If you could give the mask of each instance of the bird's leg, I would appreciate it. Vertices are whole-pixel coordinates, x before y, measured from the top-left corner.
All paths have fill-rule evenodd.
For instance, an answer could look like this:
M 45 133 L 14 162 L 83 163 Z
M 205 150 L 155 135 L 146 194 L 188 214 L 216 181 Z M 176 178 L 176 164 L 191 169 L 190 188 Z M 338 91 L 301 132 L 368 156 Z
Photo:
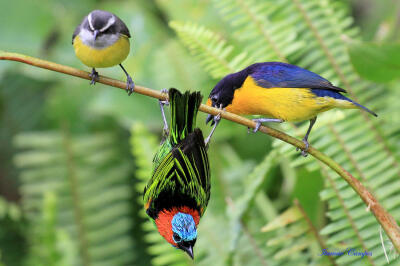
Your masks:
M 208 149 L 208 145 L 213 134 L 215 130 L 221 119 L 221 115 L 219 114 L 215 116 L 214 115 L 213 122 L 214 120 L 214 125 L 209 135 L 206 139 L 205 141 L 205 145 Z
M 119 64 L 119 65 L 122 69 L 126 75 L 127 79 L 127 84 L 126 89 L 128 93 L 128 96 L 132 94 L 134 91 L 135 85 L 131 77 L 127 72 L 123 66 L 121 65 L 123 64 Z
M 89 76 L 91 79 L 90 85 L 95 85 L 96 81 L 98 81 L 99 77 L 98 72 L 94 69 L 96 68 L 92 68 L 92 71 L 90 75 L 89 73 Z
M 213 117 L 213 121 L 212 124 L 214 124 L 214 125 L 209 135 L 205 140 L 205 145 L 207 149 L 208 147 L 208 145 L 212 136 L 213 135 L 215 130 L 221 119 L 221 113 L 219 113 L 219 114 Z M 222 107 L 222 103 L 219 107 L 219 109 L 224 110 Z M 209 117 L 211 116 L 210 114 L 208 118 L 207 116 L 207 121 L 209 121 Z
M 169 134 L 168 124 L 166 118 L 164 110 L 164 105 L 169 105 L 169 104 L 168 100 L 159 100 L 159 103 L 163 120 L 164 124 L 163 130 L 163 134 L 164 136 L 168 136 Z M 168 94 L 168 90 L 166 89 L 162 89 L 161 92 L 162 93 Z
M 275 122 L 280 123 L 285 122 L 281 119 L 267 118 L 258 118 L 256 119 L 252 119 L 252 121 L 256 122 L 256 126 L 254 130 L 252 131 L 255 133 L 257 132 L 262 124 L 262 123 L 267 122 Z M 251 128 L 248 128 L 248 133 L 250 129 Z
M 308 138 L 312 128 L 316 121 L 317 117 L 313 117 L 315 118 L 310 119 L 310 123 L 307 131 L 306 134 L 303 139 L 303 143 L 305 144 L 305 149 L 301 151 L 301 153 L 303 157 L 307 157 L 308 156 L 308 152 L 307 151 L 309 147 L 309 145 Z M 300 148 L 296 148 L 296 151 L 300 150 L 298 149 Z

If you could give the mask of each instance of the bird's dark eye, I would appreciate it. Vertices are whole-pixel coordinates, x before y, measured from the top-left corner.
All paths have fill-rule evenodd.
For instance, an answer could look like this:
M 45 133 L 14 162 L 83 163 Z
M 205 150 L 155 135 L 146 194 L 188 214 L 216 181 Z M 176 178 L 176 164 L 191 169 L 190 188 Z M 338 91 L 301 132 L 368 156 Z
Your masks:
M 218 100 L 217 96 L 212 96 L 211 100 L 212 100 L 213 103 L 216 103 Z
M 180 236 L 178 234 L 174 233 L 173 232 L 173 237 L 174 241 L 178 243 L 179 242 L 182 240 Z

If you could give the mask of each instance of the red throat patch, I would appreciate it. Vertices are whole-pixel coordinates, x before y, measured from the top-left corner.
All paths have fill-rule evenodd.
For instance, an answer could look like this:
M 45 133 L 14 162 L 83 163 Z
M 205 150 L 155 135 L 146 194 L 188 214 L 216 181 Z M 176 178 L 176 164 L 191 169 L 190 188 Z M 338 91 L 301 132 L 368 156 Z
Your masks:
M 174 246 L 176 246 L 176 244 L 173 239 L 172 236 L 173 234 L 171 222 L 175 214 L 179 212 L 189 214 L 192 216 L 196 226 L 198 225 L 200 218 L 198 211 L 185 206 L 177 208 L 175 207 L 170 210 L 166 210 L 160 211 L 156 220 L 155 221 L 156 225 L 161 236 L 163 236 L 168 242 Z

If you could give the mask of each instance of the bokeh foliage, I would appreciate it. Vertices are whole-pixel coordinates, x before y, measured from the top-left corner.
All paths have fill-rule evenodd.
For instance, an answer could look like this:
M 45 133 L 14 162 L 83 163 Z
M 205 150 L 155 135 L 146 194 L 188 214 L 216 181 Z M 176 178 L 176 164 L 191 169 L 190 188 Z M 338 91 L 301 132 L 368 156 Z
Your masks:
M 169 246 L 158 234 L 143 212 L 141 192 L 150 174 L 152 156 L 161 136 L 162 123 L 157 101 L 140 95 L 127 96 L 124 92 L 100 85 L 90 86 L 87 81 L 11 62 L 0 62 L 0 193 L 4 199 L 0 197 L 0 265 L 272 265 L 323 265 L 336 264 L 381 265 L 386 262 L 381 244 L 379 224 L 361 201 L 343 180 L 311 158 L 302 158 L 292 147 L 260 134 L 248 135 L 245 128 L 223 120 L 212 141 L 209 153 L 212 170 L 212 194 L 210 204 L 199 226 L 199 238 L 195 248 L 195 261 Z M 372 119 L 357 111 L 333 111 L 320 116 L 311 137 L 311 143 L 332 157 L 363 182 L 396 219 L 400 222 L 400 126 L 400 111 L 396 100 L 400 97 L 398 57 L 399 51 L 399 3 L 393 0 L 389 9 L 384 1 L 361 0 L 345 1 L 322 0 L 201 0 L 81 1 L 77 0 L 41 1 L 16 0 L 0 2 L 0 49 L 23 53 L 86 69 L 74 56 L 71 44 L 71 34 L 84 15 L 93 9 L 104 9 L 118 14 L 127 24 L 133 34 L 132 51 L 124 64 L 137 83 L 155 89 L 170 88 L 200 90 L 206 96 L 218 79 L 251 63 L 263 61 L 284 61 L 300 65 L 318 73 L 349 91 L 351 96 L 379 113 L 379 119 Z M 333 250 L 352 248 L 373 251 L 373 257 L 364 258 L 346 256 L 329 258 L 320 256 L 324 245 Z M 281 129 L 299 137 L 304 134 L 307 124 L 284 124 Z M 397 256 L 383 232 L 384 243 L 391 263 L 395 266 Z M 101 74 L 123 79 L 124 75 L 118 68 L 100 69 Z M 198 125 L 206 134 L 210 131 L 204 124 L 205 114 L 199 114 Z

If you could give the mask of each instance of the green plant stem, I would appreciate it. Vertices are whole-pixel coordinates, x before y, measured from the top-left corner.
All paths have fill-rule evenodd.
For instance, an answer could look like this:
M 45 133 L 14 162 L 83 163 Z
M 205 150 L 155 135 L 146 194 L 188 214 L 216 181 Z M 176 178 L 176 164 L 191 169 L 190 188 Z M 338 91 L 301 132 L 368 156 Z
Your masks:
M 327 247 L 323 239 L 322 238 L 319 234 L 317 229 L 313 224 L 310 218 L 305 211 L 298 199 L 296 198 L 294 201 L 294 203 L 297 207 L 301 213 L 303 217 L 307 223 L 310 231 L 314 236 L 319 244 L 322 250 L 326 250 L 328 248 Z M 335 261 L 331 256 L 327 256 L 328 260 L 330 261 L 331 265 L 338 265 Z
M 73 208 L 74 212 L 74 216 L 77 227 L 78 235 L 78 241 L 80 245 L 80 252 L 82 261 L 82 265 L 87 266 L 91 265 L 90 258 L 88 250 L 88 244 L 86 231 L 83 219 L 82 203 L 79 191 L 78 178 L 76 174 L 75 163 L 74 164 L 73 152 L 71 146 L 69 132 L 67 124 L 63 122 L 62 126 L 63 136 L 63 144 L 66 154 L 66 161 L 68 177 L 69 184 L 72 196 Z
M 384 209 L 374 197 L 362 184 L 359 180 L 355 178 L 332 159 L 318 150 L 310 146 L 308 150 L 308 153 L 329 167 L 341 176 L 353 189 L 362 199 L 375 216 L 377 220 L 382 226 L 398 252 L 400 252 L 400 229 L 393 217 Z M 16 61 L 42 68 L 90 80 L 89 73 L 81 70 L 32 57 L 20 54 L 0 51 L 0 60 L 7 60 Z M 255 128 L 256 124 L 255 122 L 246 118 L 202 104 L 198 110 L 209 114 L 216 115 L 220 113 L 222 118 L 226 119 L 245 126 L 249 128 Z M 303 142 L 280 131 L 265 126 L 261 126 L 259 131 L 290 144 L 303 150 L 305 147 Z M 135 94 L 140 94 L 163 100 L 167 100 L 168 95 L 142 86 L 136 85 L 135 90 Z M 101 75 L 98 82 L 125 90 L 126 86 L 125 82 L 120 81 L 106 77 Z

